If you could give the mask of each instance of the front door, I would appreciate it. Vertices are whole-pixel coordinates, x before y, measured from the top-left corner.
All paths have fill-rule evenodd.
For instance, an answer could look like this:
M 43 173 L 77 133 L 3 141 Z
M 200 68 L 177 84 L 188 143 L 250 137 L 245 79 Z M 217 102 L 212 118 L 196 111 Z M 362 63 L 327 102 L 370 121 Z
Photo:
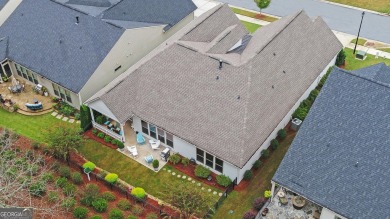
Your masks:
M 8 62 L 6 61 L 7 62 L 3 62 L 2 65 L 2 74 L 3 74 L 5 75 L 1 77 L 7 76 L 8 78 L 12 76 L 12 72 Z

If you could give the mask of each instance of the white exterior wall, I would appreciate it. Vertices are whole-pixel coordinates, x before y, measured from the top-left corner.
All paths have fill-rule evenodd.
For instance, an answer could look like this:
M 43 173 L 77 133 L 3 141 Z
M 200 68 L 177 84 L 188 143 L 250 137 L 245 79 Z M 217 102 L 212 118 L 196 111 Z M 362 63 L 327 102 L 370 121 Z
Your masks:
M 348 219 L 346 218 L 341 216 L 326 208 L 323 208 L 321 214 L 320 219 L 336 219 L 336 216 L 342 219 Z
M 187 24 L 193 20 L 193 13 L 190 14 L 166 32 L 163 31 L 164 26 L 157 26 L 138 28 L 125 30 L 125 31 L 104 60 L 99 66 L 80 92 L 81 100 L 83 102 L 85 101 L 121 74 L 155 48 Z M 118 66 L 122 66 L 119 70 L 115 71 Z
M 111 110 L 107 108 L 107 106 L 100 100 L 98 100 L 96 101 L 89 104 L 88 103 L 88 107 L 114 120 L 118 121 L 118 120 L 115 116 L 111 111 Z
M 337 55 L 336 55 L 310 86 L 295 104 L 281 121 L 269 136 L 262 144 L 260 147 L 245 165 L 239 172 L 238 181 L 237 180 L 238 184 L 243 178 L 245 171 L 251 169 L 253 164 L 256 160 L 260 158 L 261 152 L 262 150 L 267 149 L 270 145 L 271 140 L 277 137 L 277 132 L 288 124 L 291 119 L 292 115 L 294 112 L 299 106 L 302 101 L 307 98 L 312 90 L 316 88 L 321 79 L 326 73 L 329 68 L 330 67 L 334 65 Z
M 6 4 L 1 10 L 0 15 L 0 26 L 4 23 L 17 7 L 22 1 L 23 0 L 9 0 Z

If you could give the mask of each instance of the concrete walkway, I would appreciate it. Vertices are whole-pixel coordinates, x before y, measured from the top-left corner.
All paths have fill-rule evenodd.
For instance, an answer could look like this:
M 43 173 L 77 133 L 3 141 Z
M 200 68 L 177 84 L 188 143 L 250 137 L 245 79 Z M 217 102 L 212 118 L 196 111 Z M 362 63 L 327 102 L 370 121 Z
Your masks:
M 252 23 L 258 24 L 262 26 L 268 25 L 270 22 L 257 19 L 241 15 L 237 14 L 236 15 L 240 20 Z

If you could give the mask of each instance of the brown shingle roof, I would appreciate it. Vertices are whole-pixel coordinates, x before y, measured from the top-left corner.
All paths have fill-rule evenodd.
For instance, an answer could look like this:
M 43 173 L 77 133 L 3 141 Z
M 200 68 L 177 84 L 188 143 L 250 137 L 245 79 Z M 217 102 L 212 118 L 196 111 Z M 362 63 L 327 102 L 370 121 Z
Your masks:
M 141 65 L 127 73 L 127 77 L 122 77 L 108 86 L 114 88 L 109 91 L 106 90 L 97 95 L 123 123 L 133 114 L 155 124 L 189 142 L 239 167 L 243 167 L 250 158 L 315 79 L 342 47 L 339 41 L 320 18 L 313 22 L 303 11 L 271 24 L 267 29 L 273 33 L 255 34 L 242 54 L 219 54 L 220 58 L 235 57 L 235 65 L 223 64 L 223 69 L 218 69 L 219 61 L 206 52 L 190 49 L 180 44 L 185 42 L 178 40 L 150 58 Z M 192 27 L 207 31 L 206 24 L 211 27 L 224 25 L 216 21 L 231 19 L 232 12 L 227 10 L 228 6 L 224 5 L 208 16 L 201 18 L 206 20 Z M 190 31 L 182 40 L 198 40 L 211 42 L 220 34 L 207 33 L 205 38 L 195 31 Z M 267 41 L 260 53 L 253 56 L 247 55 L 259 48 L 259 41 Z M 222 32 L 232 26 L 229 22 L 218 30 Z M 273 35 L 271 39 L 257 39 L 268 34 Z M 248 60 L 242 60 L 245 52 Z M 236 22 L 234 25 L 242 25 Z

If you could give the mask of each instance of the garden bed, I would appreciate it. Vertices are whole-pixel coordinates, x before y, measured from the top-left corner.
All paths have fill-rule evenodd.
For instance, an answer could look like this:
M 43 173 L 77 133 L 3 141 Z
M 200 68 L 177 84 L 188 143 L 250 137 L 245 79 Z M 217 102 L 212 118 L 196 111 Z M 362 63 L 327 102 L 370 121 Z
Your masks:
M 103 145 L 115 150 L 119 147 L 118 146 L 111 143 L 111 141 L 109 142 L 107 142 L 103 139 L 105 138 L 100 138 L 96 135 L 92 133 L 93 128 L 89 130 L 84 133 L 84 137 L 85 136 L 89 139 L 91 139 L 98 142 Z

